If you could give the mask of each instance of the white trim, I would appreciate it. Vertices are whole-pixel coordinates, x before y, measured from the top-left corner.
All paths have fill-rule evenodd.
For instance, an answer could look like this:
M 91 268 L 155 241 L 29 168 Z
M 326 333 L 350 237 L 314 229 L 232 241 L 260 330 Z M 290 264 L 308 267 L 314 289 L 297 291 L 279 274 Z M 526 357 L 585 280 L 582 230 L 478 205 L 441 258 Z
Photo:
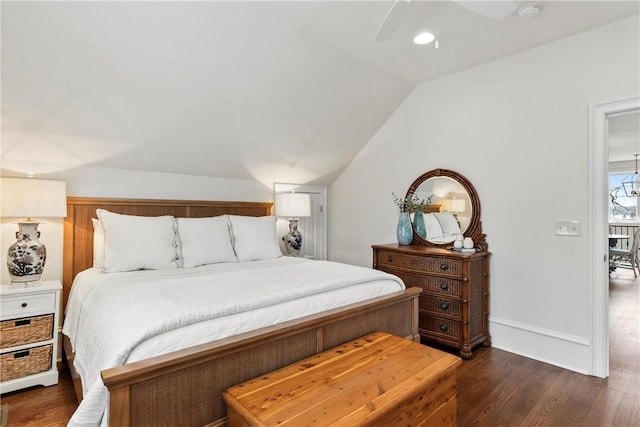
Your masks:
M 588 256 L 591 266 L 591 272 L 588 276 L 587 289 L 589 293 L 588 298 L 590 302 L 589 319 L 592 330 L 592 364 L 590 374 L 603 378 L 609 376 L 608 309 L 608 262 L 607 255 L 608 197 L 608 138 L 607 117 L 613 114 L 640 109 L 640 98 L 631 98 L 626 100 L 592 105 L 589 110 L 589 147 L 588 182 L 588 228 L 589 232 L 588 247 Z
M 513 321 L 508 319 L 491 316 L 489 320 L 492 324 L 497 324 L 526 331 L 532 333 L 552 338 L 585 346 L 590 346 L 591 344 L 590 340 L 586 338 L 562 333 L 552 330 Z
M 589 355 L 591 351 L 591 343 L 589 339 L 542 328 L 501 318 L 491 317 L 490 326 L 493 347 L 556 366 L 584 374 L 590 374 L 590 368 Z

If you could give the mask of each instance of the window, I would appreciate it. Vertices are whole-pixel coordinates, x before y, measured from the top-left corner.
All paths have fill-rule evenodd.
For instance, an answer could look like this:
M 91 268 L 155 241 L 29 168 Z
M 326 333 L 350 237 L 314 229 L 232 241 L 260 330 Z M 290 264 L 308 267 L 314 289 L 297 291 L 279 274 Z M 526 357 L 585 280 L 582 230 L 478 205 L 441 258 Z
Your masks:
M 638 214 L 638 197 L 627 197 L 624 190 L 622 183 L 625 178 L 629 177 L 630 173 L 611 173 L 609 176 L 609 187 L 610 191 L 609 208 L 609 222 L 637 222 Z

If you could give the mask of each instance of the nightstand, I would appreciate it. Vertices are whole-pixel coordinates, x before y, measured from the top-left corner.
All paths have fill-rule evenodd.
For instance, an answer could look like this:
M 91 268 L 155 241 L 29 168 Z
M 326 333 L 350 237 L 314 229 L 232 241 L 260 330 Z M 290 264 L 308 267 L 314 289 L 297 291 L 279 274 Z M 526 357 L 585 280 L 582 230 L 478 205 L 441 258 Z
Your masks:
M 56 364 L 58 349 L 58 332 L 61 285 L 60 281 L 44 281 L 27 285 L 0 285 L 0 394 L 37 385 L 50 386 L 58 383 L 58 372 Z

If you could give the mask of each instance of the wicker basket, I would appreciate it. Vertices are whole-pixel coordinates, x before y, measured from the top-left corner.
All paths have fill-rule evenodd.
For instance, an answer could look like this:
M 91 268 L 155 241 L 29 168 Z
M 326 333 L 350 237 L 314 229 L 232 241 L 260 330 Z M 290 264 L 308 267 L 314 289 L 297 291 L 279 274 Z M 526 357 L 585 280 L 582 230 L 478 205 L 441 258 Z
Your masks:
M 13 379 L 20 378 L 47 371 L 51 368 L 52 357 L 52 344 L 49 345 L 14 351 L 0 355 L 0 381 L 5 382 Z
M 53 337 L 53 313 L 48 315 L 29 317 L 28 318 L 14 319 L 0 322 L 0 348 L 8 348 L 16 346 L 48 340 Z

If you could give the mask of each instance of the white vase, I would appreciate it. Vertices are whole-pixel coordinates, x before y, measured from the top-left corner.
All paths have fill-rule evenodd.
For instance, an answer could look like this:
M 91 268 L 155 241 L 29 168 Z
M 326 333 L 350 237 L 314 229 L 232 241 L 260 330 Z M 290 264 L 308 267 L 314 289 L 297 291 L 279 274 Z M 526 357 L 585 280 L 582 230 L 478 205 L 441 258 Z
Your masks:
M 474 247 L 474 243 L 472 239 L 470 237 L 466 237 L 463 242 L 463 247 L 466 249 L 470 249 Z
M 463 241 L 461 240 L 456 240 L 453 242 L 453 246 L 455 249 L 459 249 L 463 247 Z

